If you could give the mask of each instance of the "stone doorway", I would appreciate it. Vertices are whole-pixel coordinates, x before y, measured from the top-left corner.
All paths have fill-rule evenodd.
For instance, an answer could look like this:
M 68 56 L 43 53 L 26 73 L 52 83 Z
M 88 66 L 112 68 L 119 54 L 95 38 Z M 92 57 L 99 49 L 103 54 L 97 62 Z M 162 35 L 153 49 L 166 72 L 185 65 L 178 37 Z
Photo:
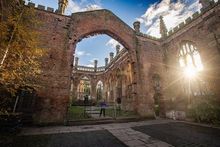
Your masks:
M 79 61 L 81 60 L 75 53 L 74 56 L 75 60 L 73 64 L 73 70 L 71 83 L 70 98 L 70 104 L 68 108 L 67 119 L 68 121 L 77 120 L 91 120 L 110 119 L 114 119 L 126 116 L 126 117 L 135 116 L 135 112 L 126 108 L 126 107 L 121 108 L 122 97 L 127 98 L 131 96 L 126 93 L 122 93 L 124 87 L 124 92 L 127 87 L 128 86 L 122 87 L 123 82 L 122 79 L 123 75 L 123 71 L 127 71 L 127 73 L 124 72 L 124 76 L 128 76 L 129 78 L 128 83 L 124 82 L 125 85 L 131 85 L 131 79 L 135 79 L 132 74 L 132 69 L 130 65 L 131 60 L 130 58 L 128 49 L 124 47 L 119 48 L 117 44 L 115 48 L 116 50 L 116 55 L 110 53 L 110 58 L 105 59 L 105 66 L 98 66 L 98 60 L 94 60 L 94 64 L 93 67 L 89 66 L 81 65 Z M 100 115 L 101 104 L 104 100 L 107 106 L 105 109 L 106 114 L 105 117 L 101 116 Z M 129 68 L 126 70 L 120 70 L 121 67 Z M 74 48 L 75 52 L 79 50 Z M 96 33 L 91 35 L 97 35 Z M 119 102 L 118 98 L 120 100 L 120 104 Z M 107 93 L 107 95 L 103 94 Z
M 75 49 L 78 42 L 87 37 L 99 34 L 106 34 L 118 41 L 127 49 L 127 55 L 129 58 L 129 62 L 132 66 L 131 74 L 132 76 L 132 80 L 130 86 L 132 90 L 131 95 L 134 99 L 138 98 L 135 91 L 138 77 L 136 48 L 137 46 L 136 42 L 137 40 L 136 35 L 134 30 L 115 15 L 111 12 L 107 10 L 99 10 L 95 11 L 83 12 L 77 13 L 73 13 L 72 16 L 63 16 L 57 15 L 51 16 L 52 18 L 48 20 L 49 22 L 53 20 L 59 20 L 59 25 L 56 27 L 62 28 L 62 30 L 57 29 L 57 38 L 55 37 L 57 44 L 51 43 L 47 44 L 52 48 L 48 52 L 48 56 L 44 57 L 45 64 L 43 68 L 43 73 L 41 80 L 46 87 L 39 88 L 37 92 L 39 99 L 37 102 L 39 107 L 35 114 L 34 120 L 38 123 L 62 123 L 68 120 L 68 108 L 71 100 L 70 97 L 70 89 L 74 88 L 76 87 L 71 87 L 71 82 L 75 83 L 80 79 L 76 79 L 75 75 L 76 74 L 72 72 L 74 67 L 73 64 Z M 112 89 L 104 92 L 109 96 Z M 38 12 L 41 14 L 47 17 L 43 12 Z M 115 93 L 112 94 L 115 96 Z M 62 26 L 66 26 L 65 28 Z

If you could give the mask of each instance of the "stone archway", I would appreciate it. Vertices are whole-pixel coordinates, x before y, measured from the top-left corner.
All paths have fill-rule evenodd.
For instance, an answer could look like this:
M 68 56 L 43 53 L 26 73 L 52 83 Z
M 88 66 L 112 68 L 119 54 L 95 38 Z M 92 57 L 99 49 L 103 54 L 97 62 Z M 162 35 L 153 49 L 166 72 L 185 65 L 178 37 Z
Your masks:
M 111 12 L 112 11 L 106 10 L 97 10 L 95 11 L 85 12 L 81 12 L 72 14 L 70 23 L 69 34 L 70 41 L 69 42 L 69 49 L 72 50 L 72 54 L 74 54 L 76 45 L 79 42 L 84 38 L 95 35 L 100 34 L 106 34 L 113 38 L 122 44 L 128 51 L 130 62 L 132 65 L 132 69 L 133 73 L 131 73 L 132 75 L 132 79 L 131 83 L 137 83 L 137 74 L 134 74 L 138 72 L 136 67 L 137 67 L 136 45 L 136 36 L 135 31 L 126 24 Z M 133 89 L 135 90 L 136 85 L 134 84 L 132 88 Z
M 71 17 L 63 16 L 57 16 L 62 20 L 66 22 L 67 29 L 58 34 L 60 38 L 63 38 L 63 42 L 59 46 L 54 46 L 50 52 L 51 56 L 45 58 L 45 61 L 49 61 L 51 57 L 57 57 L 52 62 L 48 62 L 44 69 L 46 71 L 42 77 L 42 80 L 45 80 L 45 88 L 41 88 L 37 91 L 40 97 L 39 102 L 40 109 L 38 109 L 35 116 L 35 120 L 39 122 L 45 122 L 49 123 L 52 122 L 56 122 L 62 123 L 66 118 L 68 105 L 69 103 L 71 80 L 70 80 L 74 74 L 72 71 L 73 59 L 73 55 L 75 51 L 76 44 L 84 38 L 88 37 L 92 35 L 101 34 L 106 34 L 110 36 L 122 44 L 128 51 L 128 55 L 133 66 L 132 81 L 135 90 L 136 85 L 137 81 L 137 72 L 138 72 L 136 67 L 137 63 L 136 50 L 136 36 L 135 31 L 126 24 L 115 15 L 111 12 L 107 10 L 96 10 L 87 12 L 73 13 Z M 135 94 L 134 97 L 138 97 Z M 133 92 L 134 94 L 137 92 Z M 50 70 L 47 69 L 50 68 Z
M 89 95 L 90 97 L 92 87 L 91 89 L 91 79 L 90 79 L 86 76 L 85 76 L 81 78 L 79 84 L 77 86 L 77 100 L 84 100 L 85 95 Z
M 104 98 L 103 93 L 104 89 L 104 85 L 102 81 L 100 80 L 99 79 L 97 83 L 96 81 L 96 100 L 98 101 Z
M 136 35 L 133 29 L 131 28 L 111 12 L 112 11 L 106 10 L 98 10 L 94 11 L 76 13 L 73 13 L 71 17 L 70 26 L 68 32 L 69 30 L 69 36 L 70 40 L 69 42 L 71 51 L 74 48 L 76 44 L 84 38 L 98 34 L 106 34 L 110 36 L 122 44 L 128 51 L 132 62 L 136 62 L 137 61 L 136 56 Z M 74 54 L 75 50 L 73 50 Z

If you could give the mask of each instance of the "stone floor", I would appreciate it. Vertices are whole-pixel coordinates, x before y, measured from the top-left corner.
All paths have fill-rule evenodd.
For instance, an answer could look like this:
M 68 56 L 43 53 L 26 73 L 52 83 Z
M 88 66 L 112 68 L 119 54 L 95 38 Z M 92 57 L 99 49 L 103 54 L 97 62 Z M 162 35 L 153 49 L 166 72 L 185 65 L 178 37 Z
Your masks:
M 150 135 L 151 137 L 156 138 L 165 142 L 167 142 L 175 146 L 184 147 L 182 146 L 189 147 L 215 147 L 220 146 L 220 129 L 218 129 L 207 127 L 203 127 L 195 125 L 182 123 L 176 122 L 169 122 L 171 123 L 164 124 L 160 124 L 150 125 L 135 127 L 133 129 L 139 132 Z
M 98 130 L 96 131 L 76 132 L 64 133 L 50 134 L 38 135 L 34 135 L 22 136 L 16 137 L 12 146 L 15 147 L 126 147 L 126 145 L 106 130 Z
M 220 129 L 207 126 L 202 126 L 198 124 L 190 123 L 168 120 L 151 120 L 147 121 L 124 123 L 106 124 L 98 125 L 74 126 L 59 126 L 35 128 L 24 128 L 19 136 L 25 139 L 25 138 L 37 136 L 48 135 L 50 136 L 48 140 L 44 146 L 50 147 L 51 146 L 61 146 L 66 147 L 72 146 L 81 147 L 92 146 L 115 147 L 119 146 L 140 147 L 156 147 L 187 146 L 193 147 L 202 146 L 206 146 L 210 147 L 215 146 L 220 146 Z M 35 138 L 36 146 L 39 140 Z

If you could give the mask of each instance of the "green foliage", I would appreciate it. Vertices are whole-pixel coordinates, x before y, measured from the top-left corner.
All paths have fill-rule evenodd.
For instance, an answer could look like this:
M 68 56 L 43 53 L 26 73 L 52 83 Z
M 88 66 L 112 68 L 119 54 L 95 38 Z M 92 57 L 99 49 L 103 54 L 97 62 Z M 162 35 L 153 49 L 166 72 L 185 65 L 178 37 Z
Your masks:
M 77 120 L 86 119 L 90 118 L 87 113 L 84 112 L 85 108 L 84 106 L 71 106 L 70 108 L 69 106 L 68 113 L 68 119 L 71 120 Z
M 220 123 L 220 111 L 219 100 L 216 98 L 212 96 L 208 96 L 204 97 L 198 97 L 194 99 L 192 104 L 188 111 L 188 116 L 192 118 L 196 121 L 198 122 L 213 123 L 215 124 Z
M 38 48 L 38 32 L 33 29 L 41 24 L 37 21 L 35 12 L 33 8 L 29 8 L 20 3 L 20 4 L 13 0 L 6 0 L 8 1 L 3 1 L 6 8 L 2 10 L 0 25 L 0 62 L 4 61 L 0 68 L 0 87 L 1 91 L 0 92 L 5 91 L 10 94 L 10 97 L 15 95 L 16 91 L 21 87 L 27 86 L 32 87 L 37 87 L 36 82 L 39 75 L 41 71 L 41 66 L 40 59 L 44 53 L 43 49 Z M 8 99 L 8 96 L 4 96 L 0 95 L 1 101 L 4 101 L 4 99 Z M 0 109 L 2 106 L 0 102 Z
M 133 111 L 119 110 L 118 108 L 114 109 L 115 108 L 108 108 L 107 106 L 106 111 L 106 116 L 114 118 L 116 118 L 114 117 L 118 118 L 122 117 L 120 118 L 127 117 L 135 117 L 138 115 Z

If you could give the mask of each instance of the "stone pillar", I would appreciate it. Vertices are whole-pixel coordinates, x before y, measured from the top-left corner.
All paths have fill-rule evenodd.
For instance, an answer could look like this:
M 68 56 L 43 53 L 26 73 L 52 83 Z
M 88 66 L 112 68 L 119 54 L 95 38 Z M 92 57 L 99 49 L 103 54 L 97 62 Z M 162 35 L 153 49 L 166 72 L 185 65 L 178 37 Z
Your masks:
M 202 7 L 205 8 L 209 6 L 210 4 L 210 0 L 199 0 L 199 3 L 201 3 Z
M 75 66 L 77 69 L 79 58 L 78 57 L 75 57 Z
M 135 32 L 140 32 L 140 22 L 139 21 L 135 21 L 133 24 L 133 25 Z
M 110 52 L 110 63 L 112 61 L 114 57 L 114 53 L 112 52 Z
M 98 60 L 94 60 L 94 70 L 96 73 L 97 69 Z
M 116 55 L 118 55 L 120 50 L 120 45 L 116 45 Z
M 163 19 L 163 16 L 160 16 L 160 30 L 161 38 L 166 38 L 167 36 L 167 29 L 165 23 Z
M 107 67 L 108 63 L 108 58 L 105 58 L 105 67 Z
M 90 95 L 92 99 L 96 99 L 96 82 L 93 80 L 91 80 L 91 91 Z
M 68 4 L 68 0 L 59 0 L 58 3 L 58 13 L 60 14 L 64 14 L 64 12 Z

